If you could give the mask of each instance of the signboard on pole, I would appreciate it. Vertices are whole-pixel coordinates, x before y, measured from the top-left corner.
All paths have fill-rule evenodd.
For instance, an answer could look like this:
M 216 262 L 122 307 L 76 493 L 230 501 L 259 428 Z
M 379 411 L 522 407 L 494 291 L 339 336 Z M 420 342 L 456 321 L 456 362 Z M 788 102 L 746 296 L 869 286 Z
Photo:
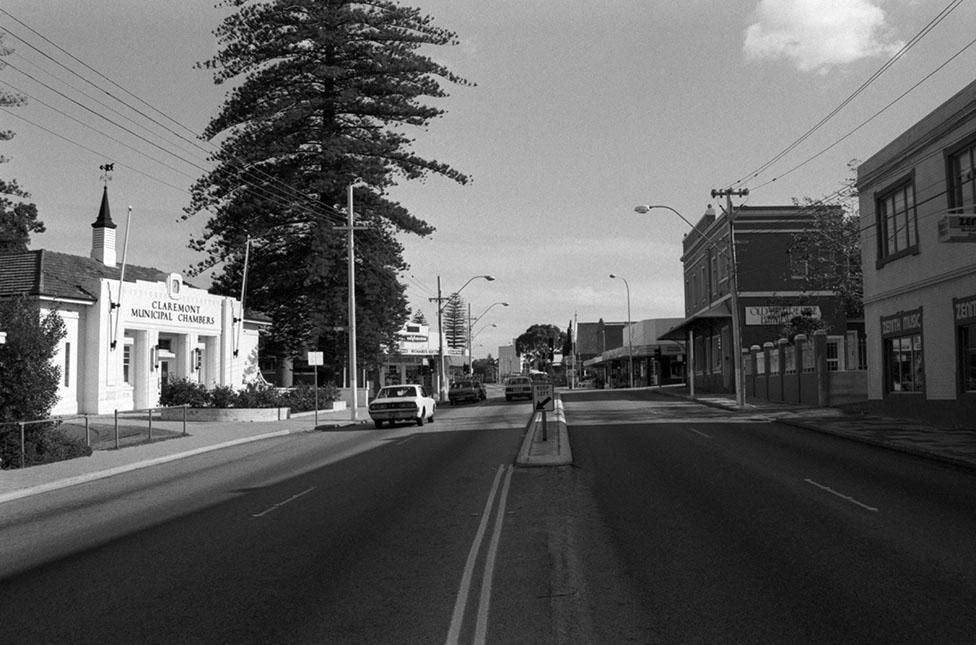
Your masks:
M 533 408 L 537 411 L 555 411 L 555 401 L 553 385 L 550 383 L 544 383 L 538 382 L 533 384 Z
M 324 364 L 323 352 L 319 351 L 319 352 L 308 351 L 307 354 L 307 364 L 310 366 L 320 366 Z

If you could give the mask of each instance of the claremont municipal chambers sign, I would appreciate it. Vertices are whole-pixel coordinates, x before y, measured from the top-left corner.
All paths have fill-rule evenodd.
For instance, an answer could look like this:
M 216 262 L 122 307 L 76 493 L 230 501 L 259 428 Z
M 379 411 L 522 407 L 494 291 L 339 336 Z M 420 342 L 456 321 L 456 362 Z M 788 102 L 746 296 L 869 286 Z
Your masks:
M 155 283 L 139 281 L 133 284 L 125 283 L 121 297 L 122 320 L 127 324 L 139 326 L 168 327 L 176 330 L 191 328 L 198 331 L 206 331 L 219 332 L 221 325 L 221 313 L 223 297 L 210 294 L 203 290 L 185 287 L 177 274 L 172 274 L 165 282 Z

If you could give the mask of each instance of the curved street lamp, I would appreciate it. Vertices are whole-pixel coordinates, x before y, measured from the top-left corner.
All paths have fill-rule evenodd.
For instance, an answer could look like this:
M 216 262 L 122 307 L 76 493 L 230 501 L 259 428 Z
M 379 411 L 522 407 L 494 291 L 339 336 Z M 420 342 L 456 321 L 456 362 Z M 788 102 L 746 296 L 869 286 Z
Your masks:
M 608 275 L 612 279 L 622 279 L 625 285 L 627 296 L 627 306 L 628 346 L 628 359 L 629 381 L 629 387 L 634 388 L 633 360 L 632 343 L 631 314 L 629 284 L 625 278 L 612 273 Z
M 468 340 L 467 345 L 469 365 L 469 373 L 473 375 L 473 355 L 471 341 L 472 343 L 472 328 L 489 310 L 498 305 L 502 305 L 508 307 L 510 303 L 504 302 L 496 302 L 490 305 L 476 318 L 472 319 L 470 311 L 470 301 L 468 304 L 468 323 L 467 336 Z
M 444 402 L 447 398 L 447 393 L 446 372 L 444 362 L 444 354 L 442 324 L 442 316 L 444 308 L 444 302 L 449 301 L 458 296 L 463 289 L 474 280 L 479 279 L 484 279 L 489 282 L 495 280 L 494 276 L 485 274 L 471 277 L 461 287 L 446 298 L 442 297 L 441 284 L 441 279 L 438 275 L 438 296 L 429 300 L 437 302 L 438 336 L 438 384 L 439 398 L 440 402 Z
M 741 350 L 742 343 L 739 304 L 739 295 L 734 230 L 734 213 L 731 201 L 732 190 L 720 191 L 712 190 L 712 197 L 723 196 L 727 197 L 728 203 L 726 214 L 728 220 L 729 240 L 731 317 L 732 329 L 732 350 L 734 371 L 736 406 L 740 408 L 744 407 L 745 403 L 742 355 Z M 646 215 L 651 209 L 662 208 L 673 212 L 717 249 L 718 245 L 715 239 L 691 222 L 675 209 L 668 205 L 637 205 L 633 211 Z M 690 396 L 695 397 L 694 382 L 694 343 L 693 332 L 689 329 L 688 351 L 689 355 L 688 372 Z M 736 194 L 748 195 L 748 190 L 744 189 Z

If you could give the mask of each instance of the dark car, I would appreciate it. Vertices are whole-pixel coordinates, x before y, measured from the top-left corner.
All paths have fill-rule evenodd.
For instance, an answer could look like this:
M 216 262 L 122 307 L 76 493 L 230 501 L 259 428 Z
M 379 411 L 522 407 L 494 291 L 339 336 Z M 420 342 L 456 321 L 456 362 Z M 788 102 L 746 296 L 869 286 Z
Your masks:
M 487 399 L 485 387 L 478 381 L 468 380 L 453 382 L 449 389 L 448 398 L 451 405 L 468 401 L 477 402 Z

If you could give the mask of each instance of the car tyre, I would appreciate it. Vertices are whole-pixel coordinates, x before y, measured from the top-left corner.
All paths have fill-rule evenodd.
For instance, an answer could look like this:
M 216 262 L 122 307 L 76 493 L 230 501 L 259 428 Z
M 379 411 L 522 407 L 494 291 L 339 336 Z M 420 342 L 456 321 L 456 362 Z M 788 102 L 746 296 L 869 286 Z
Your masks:
M 421 414 L 416 420 L 416 425 L 418 426 L 422 426 L 424 425 L 426 412 L 424 409 Z
M 383 422 L 382 420 L 374 420 L 374 425 L 376 429 L 378 429 L 382 428 Z

